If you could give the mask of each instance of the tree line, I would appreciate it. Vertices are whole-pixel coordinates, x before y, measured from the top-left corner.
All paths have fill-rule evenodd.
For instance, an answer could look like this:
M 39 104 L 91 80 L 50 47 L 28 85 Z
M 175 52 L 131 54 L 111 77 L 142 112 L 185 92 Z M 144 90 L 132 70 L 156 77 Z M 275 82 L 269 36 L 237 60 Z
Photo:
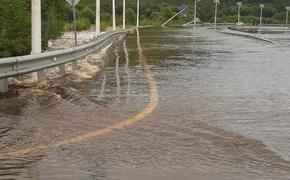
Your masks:
M 29 54 L 31 50 L 30 48 L 31 18 L 31 0 L 1 0 L 0 7 L 0 58 L 5 57 Z M 169 25 L 181 25 L 192 20 L 194 12 L 194 0 L 140 0 L 141 4 L 140 13 L 140 25 L 160 25 L 177 12 L 180 5 L 185 4 L 189 6 L 189 12 L 179 16 L 172 21 Z M 72 29 L 72 11 L 70 6 L 63 0 L 42 0 L 42 35 L 43 49 L 46 49 L 48 41 L 58 37 L 64 32 Z M 264 22 L 272 24 L 278 23 L 281 24 L 285 23 L 285 16 L 286 14 L 285 7 L 290 5 L 289 0 L 242 0 L 243 4 L 241 11 L 241 21 L 248 23 L 259 18 L 259 3 L 265 3 L 264 16 Z M 95 23 L 95 0 L 81 0 L 76 8 L 77 20 L 77 26 L 78 30 L 83 30 L 88 29 Z M 218 12 L 218 22 L 229 23 L 234 23 L 237 19 L 237 8 L 235 0 L 221 0 Z M 199 18 L 204 22 L 213 22 L 214 10 L 214 5 L 213 0 L 201 0 L 198 4 L 198 8 L 197 13 Z M 101 0 L 101 28 L 104 30 L 112 25 L 112 13 L 111 0 Z M 127 25 L 136 25 L 136 0 L 127 0 L 126 17 Z M 121 25 L 122 21 L 122 0 L 116 0 L 117 25 Z

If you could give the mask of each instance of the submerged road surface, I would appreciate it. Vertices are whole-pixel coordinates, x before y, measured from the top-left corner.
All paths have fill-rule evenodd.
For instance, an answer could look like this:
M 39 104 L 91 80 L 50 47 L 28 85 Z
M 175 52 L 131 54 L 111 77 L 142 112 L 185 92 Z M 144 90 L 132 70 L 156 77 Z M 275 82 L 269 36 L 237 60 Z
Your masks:
M 130 35 L 106 56 L 103 70 L 91 80 L 84 80 L 72 75 L 67 75 L 49 82 L 46 87 L 35 89 L 19 89 L 19 95 L 0 99 L 0 179 L 81 180 L 108 180 L 187 179 L 218 180 L 246 180 L 250 179 L 265 180 L 277 180 L 290 179 L 290 82 L 289 78 L 290 66 L 290 53 L 288 43 L 284 41 L 272 44 L 261 41 L 223 34 L 204 28 L 194 29 L 168 29 L 148 28 Z

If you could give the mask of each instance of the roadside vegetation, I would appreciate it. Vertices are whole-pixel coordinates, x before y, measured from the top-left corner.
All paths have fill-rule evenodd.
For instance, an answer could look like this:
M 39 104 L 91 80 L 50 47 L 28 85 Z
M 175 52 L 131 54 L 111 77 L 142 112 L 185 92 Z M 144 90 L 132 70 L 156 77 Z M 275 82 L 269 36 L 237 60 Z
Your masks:
M 0 58 L 5 57 L 30 54 L 30 16 L 30 0 L 1 0 L 0 7 Z M 140 0 L 141 4 L 140 14 L 140 25 L 160 25 L 178 11 L 178 7 L 182 4 L 188 5 L 189 9 L 188 13 L 179 16 L 168 25 L 180 25 L 193 20 L 194 8 L 194 0 Z M 59 37 L 63 32 L 72 30 L 72 11 L 70 6 L 63 0 L 42 0 L 42 19 L 43 49 L 46 49 L 48 40 Z M 264 11 L 264 22 L 268 24 L 281 24 L 285 23 L 285 16 L 286 14 L 285 7 L 290 5 L 289 0 L 264 0 L 266 7 Z M 95 20 L 95 0 L 82 0 L 77 7 L 77 26 L 78 30 L 86 30 L 91 28 Z M 234 23 L 237 19 L 237 9 L 235 0 L 221 0 L 218 13 L 218 22 L 227 23 Z M 242 0 L 244 5 L 241 10 L 241 21 L 248 23 L 259 20 L 259 6 L 260 0 Z M 198 4 L 198 17 L 204 22 L 213 22 L 214 10 L 213 0 L 202 0 Z M 112 17 L 111 0 L 101 0 L 102 9 L 101 14 L 101 27 L 103 31 L 112 25 Z M 126 11 L 127 19 L 127 25 L 135 25 L 136 21 L 136 0 L 127 0 L 127 7 Z M 116 0 L 117 5 L 116 9 L 117 19 L 117 24 L 121 26 L 122 20 L 122 1 Z

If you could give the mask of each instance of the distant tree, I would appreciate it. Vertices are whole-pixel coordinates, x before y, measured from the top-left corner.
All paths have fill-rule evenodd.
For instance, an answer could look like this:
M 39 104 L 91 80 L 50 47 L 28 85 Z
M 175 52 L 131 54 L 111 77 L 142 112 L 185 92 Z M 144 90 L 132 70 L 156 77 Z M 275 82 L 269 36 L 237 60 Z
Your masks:
M 21 55 L 30 53 L 30 48 L 31 16 L 30 18 L 31 0 L 1 0 L 0 7 L 0 57 Z M 141 0 L 140 19 L 144 25 L 159 25 L 172 16 L 177 12 L 180 5 L 185 4 L 189 6 L 189 13 L 185 15 L 180 15 L 171 22 L 170 25 L 180 25 L 192 20 L 194 12 L 194 0 Z M 48 40 L 59 37 L 65 30 L 71 30 L 72 14 L 72 8 L 63 0 L 42 0 L 42 36 L 43 48 L 46 48 Z M 254 20 L 258 20 L 260 11 L 259 5 L 262 1 L 267 6 L 264 10 L 264 23 L 285 23 L 285 7 L 290 5 L 290 0 L 241 0 L 243 4 L 241 11 L 241 20 L 246 23 L 250 23 Z M 79 29 L 88 29 L 91 25 L 95 23 L 95 0 L 81 0 L 77 7 L 77 18 Z M 237 11 L 236 0 L 221 0 L 218 12 L 218 21 L 234 23 L 237 19 Z M 213 0 L 203 0 L 198 3 L 197 14 L 200 19 L 204 22 L 213 22 L 214 10 L 214 5 Z M 102 30 L 106 30 L 108 26 L 112 26 L 112 11 L 111 0 L 101 0 L 101 26 Z M 127 7 L 126 11 L 127 19 L 127 24 L 132 25 L 136 25 L 136 0 L 127 0 Z M 119 26 L 122 22 L 122 0 L 116 0 L 117 7 L 116 11 L 117 15 L 117 23 Z
M 46 47 L 48 39 L 49 40 L 58 37 L 63 31 L 64 33 L 65 22 L 64 20 L 66 11 L 65 10 L 65 5 L 66 7 L 65 1 L 53 0 L 42 0 L 42 25 L 43 43 L 44 48 Z
M 135 25 L 136 23 L 136 16 L 135 12 L 132 8 L 128 8 L 127 10 L 126 8 L 126 20 L 127 24 L 131 25 Z
M 4 57 L 17 55 L 28 54 L 30 51 L 30 14 L 28 10 L 27 2 L 24 0 L 2 0 L 0 7 L 0 28 L 1 32 L 0 33 L 0 57 Z

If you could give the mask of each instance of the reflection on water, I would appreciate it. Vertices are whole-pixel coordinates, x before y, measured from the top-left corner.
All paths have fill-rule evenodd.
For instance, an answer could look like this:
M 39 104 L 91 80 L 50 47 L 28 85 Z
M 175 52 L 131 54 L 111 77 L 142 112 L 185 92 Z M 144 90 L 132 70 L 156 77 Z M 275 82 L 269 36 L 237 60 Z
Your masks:
M 106 57 L 105 68 L 91 80 L 81 80 L 77 77 L 68 75 L 48 83 L 46 88 L 21 90 L 18 96 L 0 100 L 0 153 L 13 151 L 74 137 L 96 129 L 107 127 L 140 111 L 149 101 L 148 83 L 144 74 L 141 58 L 145 53 L 159 86 L 160 104 L 157 110 L 142 121 L 128 128 L 121 129 L 101 137 L 72 144 L 68 144 L 29 154 L 24 157 L 11 157 L 0 160 L 0 179 L 149 179 L 218 179 L 225 180 L 240 179 L 281 180 L 290 178 L 289 130 L 290 84 L 288 76 L 290 71 L 289 50 L 278 44 L 264 44 L 258 41 L 218 33 L 204 28 L 188 29 L 169 29 L 147 28 L 136 32 L 110 50 Z
M 120 57 L 118 53 L 116 51 L 116 67 L 115 71 L 116 75 L 116 85 L 117 87 L 116 98 L 119 103 L 120 90 L 121 86 L 120 88 L 120 83 L 119 68 L 119 61 Z
M 126 43 L 126 41 L 125 39 L 123 46 L 124 46 L 124 51 L 126 60 L 125 67 L 127 76 L 127 80 L 128 84 L 127 87 L 127 95 L 129 98 L 130 94 L 130 82 L 131 84 L 130 75 L 130 67 L 129 69 L 130 61 L 129 56 Z

